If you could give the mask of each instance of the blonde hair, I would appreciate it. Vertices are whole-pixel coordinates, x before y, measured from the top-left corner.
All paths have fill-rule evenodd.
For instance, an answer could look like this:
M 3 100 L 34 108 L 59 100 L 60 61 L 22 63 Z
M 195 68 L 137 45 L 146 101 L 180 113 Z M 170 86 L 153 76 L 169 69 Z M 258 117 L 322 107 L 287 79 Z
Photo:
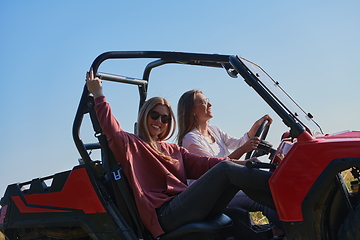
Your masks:
M 196 94 L 201 94 L 203 93 L 199 90 L 192 90 L 185 92 L 180 98 L 178 102 L 178 107 L 177 112 L 178 122 L 179 128 L 177 136 L 177 141 L 179 146 L 182 146 L 182 141 L 185 135 L 192 130 L 198 125 L 197 119 L 193 113 L 193 109 L 195 104 Z
M 153 97 L 146 101 L 141 108 L 138 116 L 137 131 L 139 137 L 147 143 L 157 152 L 167 160 L 173 160 L 177 161 L 169 156 L 164 154 L 157 146 L 156 140 L 153 139 L 150 134 L 147 123 L 147 118 L 149 113 L 155 106 L 160 105 L 166 106 L 168 108 L 171 119 L 167 125 L 166 129 L 163 133 L 159 134 L 157 140 L 161 141 L 165 141 L 169 139 L 174 135 L 176 127 L 176 120 L 174 114 L 172 110 L 169 102 L 165 99 L 161 97 Z

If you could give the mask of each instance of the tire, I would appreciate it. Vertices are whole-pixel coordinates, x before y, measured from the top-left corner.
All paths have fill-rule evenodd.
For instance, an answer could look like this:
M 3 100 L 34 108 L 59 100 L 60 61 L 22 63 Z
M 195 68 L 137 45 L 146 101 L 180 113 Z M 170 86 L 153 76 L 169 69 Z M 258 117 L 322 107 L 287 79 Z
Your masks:
M 354 210 L 349 213 L 344 222 L 341 226 L 338 232 L 338 240 L 359 240 L 360 238 L 360 227 L 359 229 L 360 223 L 360 203 Z

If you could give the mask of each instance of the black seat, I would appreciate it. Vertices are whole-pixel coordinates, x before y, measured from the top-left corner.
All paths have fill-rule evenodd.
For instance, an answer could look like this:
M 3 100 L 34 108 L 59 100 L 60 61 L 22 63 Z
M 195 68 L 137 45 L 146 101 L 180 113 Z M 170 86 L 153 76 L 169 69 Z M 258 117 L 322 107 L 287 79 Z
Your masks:
M 164 240 L 187 239 L 200 239 L 203 237 L 207 239 L 220 239 L 225 238 L 227 232 L 232 225 L 232 219 L 224 214 L 222 214 L 204 221 L 187 224 L 173 231 L 160 236 L 160 240 Z

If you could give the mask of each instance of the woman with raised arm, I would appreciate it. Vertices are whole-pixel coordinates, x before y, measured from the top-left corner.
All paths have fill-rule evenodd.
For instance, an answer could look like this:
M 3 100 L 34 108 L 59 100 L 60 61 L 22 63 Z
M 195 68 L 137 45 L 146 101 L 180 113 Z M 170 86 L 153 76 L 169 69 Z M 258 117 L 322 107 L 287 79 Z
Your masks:
M 239 159 L 246 153 L 257 148 L 260 139 L 254 136 L 261 123 L 267 119 L 271 125 L 272 120 L 268 114 L 264 116 L 255 122 L 247 133 L 240 138 L 233 137 L 225 133 L 217 127 L 209 124 L 209 120 L 214 117 L 211 110 L 212 105 L 207 97 L 199 90 L 191 90 L 184 93 L 180 98 L 178 104 L 178 121 L 179 129 L 177 138 L 179 146 L 186 148 L 190 152 L 201 155 L 208 156 L 226 158 L 225 157 Z M 273 226 L 275 235 L 279 235 L 283 234 L 278 216 L 275 210 L 260 204 L 249 198 L 243 191 L 239 191 L 231 201 L 227 207 L 241 209 L 250 212 L 260 211 L 269 219 Z M 192 184 L 194 180 L 187 181 Z
M 145 102 L 139 113 L 138 120 L 138 135 L 131 134 L 121 129 L 120 125 L 113 115 L 110 107 L 103 93 L 101 80 L 95 77 L 92 68 L 86 75 L 86 83 L 89 91 L 95 97 L 95 110 L 103 132 L 107 137 L 109 146 L 117 160 L 121 165 L 132 189 L 139 214 L 146 228 L 156 237 L 176 229 L 185 224 L 197 221 L 201 221 L 212 215 L 221 213 L 238 190 L 241 189 L 254 199 L 275 208 L 268 187 L 268 183 L 271 173 L 255 169 L 248 169 L 238 164 L 236 160 L 196 155 L 175 144 L 163 142 L 174 134 L 175 124 L 174 115 L 167 100 L 159 97 L 151 98 Z M 196 179 L 201 178 L 197 182 L 188 187 L 187 182 L 188 178 Z

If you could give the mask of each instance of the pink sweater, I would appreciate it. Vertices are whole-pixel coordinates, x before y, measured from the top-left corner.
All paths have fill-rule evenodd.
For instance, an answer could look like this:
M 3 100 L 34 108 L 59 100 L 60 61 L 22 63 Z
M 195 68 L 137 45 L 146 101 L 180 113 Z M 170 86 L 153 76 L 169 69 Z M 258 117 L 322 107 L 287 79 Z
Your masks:
M 110 149 L 112 150 L 117 160 L 121 165 L 126 176 L 133 191 L 136 204 L 141 218 L 146 228 L 156 237 L 164 233 L 158 221 L 156 212 L 156 208 L 161 207 L 163 203 L 169 201 L 187 188 L 187 179 L 197 179 L 208 170 L 224 159 L 218 158 L 201 156 L 190 153 L 185 149 L 175 144 L 162 142 L 160 143 L 163 150 L 174 159 L 179 161 L 169 161 L 163 158 L 146 143 L 136 135 L 123 131 L 120 127 L 120 125 L 112 114 L 111 109 L 105 97 L 99 97 L 95 99 L 95 109 L 103 132 L 107 137 Z

